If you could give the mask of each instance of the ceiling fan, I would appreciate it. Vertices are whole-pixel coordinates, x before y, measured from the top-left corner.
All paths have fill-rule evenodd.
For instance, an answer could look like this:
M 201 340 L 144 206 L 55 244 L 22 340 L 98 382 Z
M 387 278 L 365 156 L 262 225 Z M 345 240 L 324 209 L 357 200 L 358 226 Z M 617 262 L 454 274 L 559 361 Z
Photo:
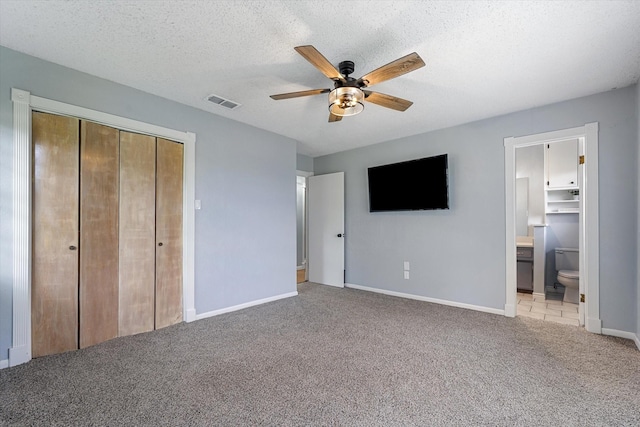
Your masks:
M 367 101 L 381 106 L 399 111 L 406 111 L 413 103 L 407 100 L 389 95 L 362 89 L 402 75 L 423 67 L 425 64 L 421 57 L 415 52 L 389 63 L 357 79 L 349 76 L 354 72 L 354 63 L 350 61 L 339 62 L 339 69 L 335 68 L 317 49 L 310 45 L 306 45 L 293 48 L 327 77 L 334 81 L 334 89 L 316 89 L 272 95 L 271 99 L 278 100 L 329 93 L 329 122 L 341 121 L 342 117 L 354 115 L 363 111 L 364 107 L 363 101 Z

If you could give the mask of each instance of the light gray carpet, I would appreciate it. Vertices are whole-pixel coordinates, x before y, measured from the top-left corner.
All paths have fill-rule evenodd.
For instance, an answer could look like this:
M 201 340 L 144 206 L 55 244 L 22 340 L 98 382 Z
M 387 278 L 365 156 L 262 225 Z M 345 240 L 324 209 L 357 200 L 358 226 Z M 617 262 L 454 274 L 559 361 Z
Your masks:
M 301 283 L 299 296 L 220 316 L 136 336 L 116 339 L 87 349 L 33 360 L 27 364 L 0 371 L 0 425 L 194 425 L 342 425 L 346 426 L 469 425 L 511 426 L 554 425 L 640 425 L 640 353 L 631 341 L 591 334 L 577 328 L 524 318 L 510 318 L 353 290 Z

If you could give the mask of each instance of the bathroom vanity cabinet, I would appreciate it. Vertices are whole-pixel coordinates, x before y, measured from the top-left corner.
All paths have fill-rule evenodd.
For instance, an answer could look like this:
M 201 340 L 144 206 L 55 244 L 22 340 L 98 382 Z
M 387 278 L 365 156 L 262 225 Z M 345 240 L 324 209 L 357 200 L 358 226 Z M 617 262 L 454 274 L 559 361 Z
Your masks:
M 533 247 L 517 246 L 517 291 L 533 292 L 533 268 L 534 252 Z

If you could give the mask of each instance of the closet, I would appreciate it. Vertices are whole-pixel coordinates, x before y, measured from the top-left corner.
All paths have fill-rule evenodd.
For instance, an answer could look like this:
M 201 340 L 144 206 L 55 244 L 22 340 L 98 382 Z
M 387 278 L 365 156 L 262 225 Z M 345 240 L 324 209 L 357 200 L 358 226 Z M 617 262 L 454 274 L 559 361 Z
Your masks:
M 35 112 L 32 116 L 33 178 L 32 338 L 32 355 L 36 357 L 87 347 L 116 337 L 150 331 L 182 321 L 182 208 L 183 144 L 151 136 L 132 133 L 76 118 Z

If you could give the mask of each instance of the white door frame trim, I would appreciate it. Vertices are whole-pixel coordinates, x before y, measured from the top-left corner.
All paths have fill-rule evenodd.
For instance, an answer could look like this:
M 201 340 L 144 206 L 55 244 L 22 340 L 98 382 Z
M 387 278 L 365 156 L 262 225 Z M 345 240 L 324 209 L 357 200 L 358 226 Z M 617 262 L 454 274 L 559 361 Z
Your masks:
M 581 191 L 581 197 L 584 208 L 583 231 L 584 240 L 580 256 L 581 281 L 584 281 L 586 297 L 585 310 L 585 330 L 595 333 L 602 333 L 602 325 L 599 308 L 599 213 L 598 182 L 598 122 L 593 122 L 579 127 L 519 137 L 510 137 L 504 138 L 505 161 L 506 246 L 506 287 L 505 316 L 516 317 L 516 295 L 517 291 L 516 278 L 515 179 L 515 158 L 516 148 L 554 142 L 560 140 L 582 138 L 584 143 L 585 166 L 583 187 Z
M 306 263 L 304 266 L 305 272 L 305 281 L 309 280 L 308 279 L 308 273 L 309 271 L 308 266 L 309 262 L 308 257 L 308 199 L 308 178 L 315 174 L 312 172 L 304 171 L 300 170 L 296 170 L 296 177 L 305 177 L 305 188 L 304 213 L 303 211 L 304 219 L 303 239 L 304 251 L 304 255 Z
M 194 285 L 194 269 L 195 235 L 194 231 L 195 215 L 194 205 L 195 195 L 195 148 L 196 134 L 189 132 L 179 131 L 44 98 L 31 95 L 28 91 L 12 88 L 11 97 L 13 104 L 13 238 L 13 282 L 12 293 L 13 315 L 12 346 L 9 350 L 9 367 L 31 361 L 31 188 L 32 182 L 31 159 L 32 144 L 31 139 L 31 116 L 32 110 L 80 118 L 128 131 L 166 138 L 184 144 L 183 250 L 183 317 L 186 322 L 196 321 Z

